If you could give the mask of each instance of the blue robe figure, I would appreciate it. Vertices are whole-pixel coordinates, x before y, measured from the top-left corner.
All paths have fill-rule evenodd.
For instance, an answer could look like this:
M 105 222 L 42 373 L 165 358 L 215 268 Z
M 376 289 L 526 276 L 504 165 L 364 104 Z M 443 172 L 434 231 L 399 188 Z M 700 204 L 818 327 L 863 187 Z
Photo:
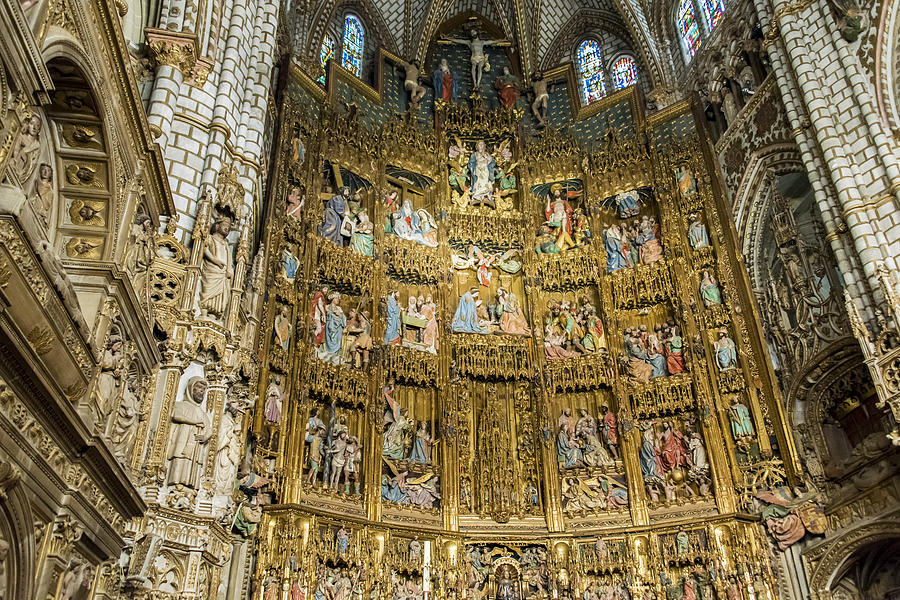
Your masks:
M 617 226 L 613 226 L 603 232 L 604 245 L 607 253 L 607 272 L 610 273 L 628 266 L 628 262 L 625 257 L 623 251 L 623 246 L 621 238 L 621 234 Z
M 387 501 L 399 503 L 404 503 L 408 502 L 408 497 L 405 491 L 400 486 L 398 481 L 394 480 L 392 481 L 387 475 L 383 475 L 381 484 L 382 492 L 382 499 Z
M 388 295 L 387 306 L 387 325 L 384 338 L 384 344 L 398 344 L 401 336 L 401 330 L 400 307 L 395 293 Z
M 647 362 L 651 365 L 652 369 L 650 376 L 650 378 L 662 377 L 668 375 L 665 356 L 661 353 L 655 352 L 648 352 L 647 357 Z
M 294 281 L 296 277 L 296 273 L 298 268 L 298 259 L 285 248 L 282 255 L 283 273 L 285 278 L 289 281 Z
M 451 326 L 452 331 L 462 333 L 486 334 L 489 332 L 479 324 L 475 299 L 472 291 L 470 290 L 463 295 L 454 316 Z
M 735 369 L 737 361 L 736 348 L 734 343 L 724 332 L 720 332 L 718 341 L 716 343 L 716 357 L 717 365 L 720 371 L 729 371 Z
M 327 201 L 325 209 L 324 219 L 320 227 L 320 233 L 321 237 L 332 241 L 341 246 L 347 245 L 345 239 L 341 232 L 341 226 L 347 211 L 347 201 L 350 191 L 348 187 L 342 187 L 339 193 Z
M 662 474 L 653 439 L 653 430 L 648 430 L 644 435 L 643 441 L 640 451 L 640 461 L 643 478 L 646 481 L 658 481 L 662 479 Z
M 616 195 L 615 200 L 617 206 L 619 218 L 624 219 L 635 216 L 639 213 L 639 207 L 637 197 L 634 191 L 627 192 Z
M 706 227 L 699 219 L 691 221 L 688 231 L 689 242 L 692 248 L 709 247 L 709 242 L 708 235 Z
M 435 90 L 434 95 L 435 100 L 441 100 L 447 103 L 451 103 L 457 97 L 459 85 L 459 80 L 450 69 L 446 59 L 442 58 L 439 66 L 432 74 L 432 82 Z
M 346 317 L 341 308 L 336 305 L 329 305 L 326 310 L 325 338 L 324 347 L 326 353 L 332 356 L 340 356 L 342 335 L 346 324 Z
M 563 464 L 563 468 L 575 468 L 582 462 L 582 452 L 580 448 L 575 447 L 570 443 L 568 434 L 561 428 L 557 437 L 557 447 L 558 461 Z
M 409 458 L 412 462 L 424 464 L 428 462 L 424 440 L 417 436 L 415 441 Z

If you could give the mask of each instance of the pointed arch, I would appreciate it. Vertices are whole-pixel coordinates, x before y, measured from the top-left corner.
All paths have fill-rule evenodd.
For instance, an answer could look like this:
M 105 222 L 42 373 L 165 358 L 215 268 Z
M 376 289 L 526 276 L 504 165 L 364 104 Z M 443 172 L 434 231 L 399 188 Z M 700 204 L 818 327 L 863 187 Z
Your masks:
M 606 95 L 605 75 L 603 68 L 603 59 L 601 55 L 599 43 L 594 39 L 589 38 L 582 41 L 578 46 L 576 52 L 576 63 L 579 80 L 582 103 L 586 105 L 593 103 Z
M 362 74 L 363 60 L 365 51 L 366 37 L 365 29 L 359 17 L 352 13 L 348 13 L 344 19 L 344 25 L 342 42 L 341 65 L 350 72 L 360 78 Z

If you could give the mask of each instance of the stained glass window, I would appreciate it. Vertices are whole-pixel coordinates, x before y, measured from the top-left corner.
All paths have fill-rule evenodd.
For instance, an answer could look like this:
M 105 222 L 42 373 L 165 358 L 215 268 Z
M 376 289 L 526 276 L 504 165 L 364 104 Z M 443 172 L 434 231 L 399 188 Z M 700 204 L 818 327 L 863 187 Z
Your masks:
M 342 62 L 342 66 L 359 78 L 362 73 L 362 65 L 365 39 L 365 35 L 362 24 L 356 15 L 347 15 L 345 19 L 343 41 Z
M 325 76 L 324 72 L 327 66 L 327 63 L 333 58 L 334 52 L 334 40 L 330 35 L 325 34 L 321 47 L 319 60 L 324 73 L 318 78 L 318 82 L 323 85 L 325 84 Z
M 622 57 L 615 61 L 612 71 L 613 81 L 615 89 L 622 89 L 634 85 L 637 81 L 637 73 L 636 64 L 633 58 L 629 57 Z
M 700 30 L 698 25 L 692 0 L 681 0 L 679 6 L 677 20 L 676 24 L 688 57 L 689 58 L 693 57 L 701 43 Z
M 724 15 L 724 4 L 723 0 L 699 0 L 700 5 L 704 15 L 706 23 L 710 31 L 715 27 Z
M 605 85 L 599 45 L 595 40 L 585 40 L 577 48 L 577 61 L 581 83 L 581 87 L 584 104 L 589 104 L 605 96 Z

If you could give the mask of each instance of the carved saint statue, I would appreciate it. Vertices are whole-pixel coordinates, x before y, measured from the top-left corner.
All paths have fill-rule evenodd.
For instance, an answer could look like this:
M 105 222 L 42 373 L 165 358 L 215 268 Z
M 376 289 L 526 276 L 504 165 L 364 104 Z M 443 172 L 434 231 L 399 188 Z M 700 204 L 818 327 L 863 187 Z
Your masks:
M 690 215 L 690 222 L 688 232 L 689 243 L 693 249 L 710 246 L 707 229 L 705 225 L 698 214 L 695 213 Z
M 181 484 L 187 487 L 198 489 L 202 467 L 205 461 L 206 446 L 211 436 L 209 416 L 202 406 L 208 385 L 204 378 L 196 376 L 189 379 L 185 391 L 185 399 L 175 403 L 171 420 L 172 425 L 169 437 L 169 446 L 167 454 L 168 468 L 167 485 Z
M 145 303 L 149 302 L 149 298 L 147 286 L 147 273 L 156 254 L 155 243 L 155 234 L 151 217 L 143 213 L 137 217 L 132 228 L 132 237 L 125 259 L 126 268 L 132 276 L 132 285 L 139 298 Z
M 143 391 L 137 376 L 129 376 L 125 382 L 120 402 L 113 419 L 110 421 L 109 436 L 115 456 L 121 460 L 128 457 L 133 448 L 134 441 L 139 422 L 144 419 L 144 415 L 140 412 L 140 398 L 139 393 Z
M 22 123 L 20 132 L 13 146 L 10 159 L 7 168 L 8 175 L 21 186 L 25 185 L 33 173 L 40 150 L 40 134 L 42 126 L 42 121 L 38 115 L 33 115 Z
M 729 418 L 733 435 L 736 440 L 740 440 L 753 435 L 754 430 L 749 410 L 746 405 L 740 402 L 737 397 L 734 397 L 729 408 Z
M 722 303 L 721 294 L 717 281 L 714 276 L 707 270 L 703 270 L 702 279 L 699 290 L 701 297 L 705 306 L 708 307 L 715 305 L 719 305 Z
M 215 491 L 220 494 L 229 494 L 234 486 L 238 463 L 240 459 L 241 445 L 240 435 L 241 431 L 241 414 L 237 402 L 230 402 L 226 407 L 220 423 L 215 468 Z
M 534 75 L 532 79 L 532 88 L 535 98 L 531 106 L 533 114 L 541 126 L 547 126 L 548 103 L 549 99 L 548 84 L 542 72 L 538 71 Z
M 451 329 L 455 332 L 464 333 L 487 334 L 488 330 L 481 326 L 478 316 L 478 308 L 476 302 L 479 293 L 477 288 L 473 287 L 468 291 L 464 293 L 460 300 L 451 325 Z
M 100 418 L 105 419 L 115 406 L 121 392 L 124 373 L 127 366 L 124 351 L 124 342 L 118 334 L 111 334 L 100 362 L 100 372 L 97 379 L 96 397 Z
M 737 356 L 735 342 L 729 337 L 725 331 L 720 331 L 714 346 L 717 367 L 721 372 L 733 370 L 737 367 Z
M 51 165 L 47 163 L 41 163 L 38 168 L 38 177 L 34 184 L 32 196 L 32 203 L 36 211 L 43 221 L 45 226 L 49 226 L 52 208 L 54 201 L 53 178 L 53 170 Z
M 500 103 L 504 108 L 509 109 L 513 108 L 520 95 L 518 87 L 518 78 L 511 74 L 508 66 L 504 66 L 502 73 L 494 82 L 494 86 L 498 92 Z
M 472 204 L 487 203 L 493 206 L 493 186 L 495 179 L 495 173 L 496 161 L 493 156 L 487 149 L 484 140 L 478 140 L 475 151 L 470 156 L 468 165 L 470 177 L 472 183 L 471 200 Z
M 199 305 L 202 317 L 209 315 L 218 318 L 222 318 L 227 310 L 230 293 L 230 285 L 234 274 L 233 259 L 230 245 L 227 240 L 232 224 L 231 218 L 223 215 L 216 219 L 212 233 L 205 242 L 203 250 L 200 276 Z
M 432 81 L 434 88 L 435 100 L 440 100 L 446 103 L 450 103 L 456 98 L 458 91 L 459 83 L 458 79 L 450 68 L 446 58 L 442 58 L 438 67 L 432 74 Z

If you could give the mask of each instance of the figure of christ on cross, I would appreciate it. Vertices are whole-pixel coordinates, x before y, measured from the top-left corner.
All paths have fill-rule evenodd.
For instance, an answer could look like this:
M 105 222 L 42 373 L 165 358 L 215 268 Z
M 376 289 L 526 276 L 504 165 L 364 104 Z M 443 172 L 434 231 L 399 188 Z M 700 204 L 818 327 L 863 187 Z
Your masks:
M 483 72 L 488 62 L 487 57 L 484 52 L 485 46 L 494 46 L 502 44 L 508 44 L 508 40 L 483 40 L 479 38 L 477 30 L 471 29 L 469 39 L 449 38 L 446 41 L 467 46 L 470 50 L 471 56 L 473 91 L 478 92 L 480 88 Z

